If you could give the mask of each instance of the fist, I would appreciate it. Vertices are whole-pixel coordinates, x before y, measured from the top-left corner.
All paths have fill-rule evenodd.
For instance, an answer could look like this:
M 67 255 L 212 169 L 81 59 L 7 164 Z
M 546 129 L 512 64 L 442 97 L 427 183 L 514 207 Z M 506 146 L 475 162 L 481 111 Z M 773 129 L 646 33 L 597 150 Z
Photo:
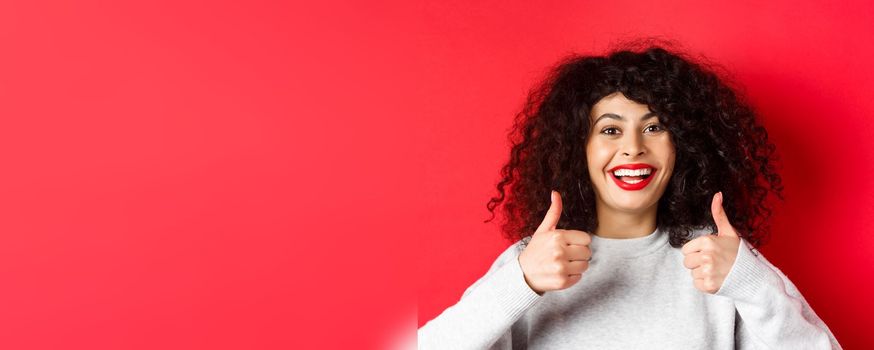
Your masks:
M 695 288 L 703 292 L 713 294 L 719 290 L 732 267 L 736 258 L 740 243 L 740 238 L 730 223 L 722 205 L 722 194 L 720 192 L 714 195 L 711 206 L 712 213 L 717 229 L 716 235 L 711 234 L 692 239 L 681 248 L 684 255 L 684 266 L 690 270 Z
M 527 245 L 518 258 L 527 284 L 536 292 L 541 295 L 547 291 L 566 289 L 580 281 L 583 272 L 587 270 L 592 254 L 588 246 L 591 242 L 591 238 L 588 233 L 581 231 L 556 229 L 562 210 L 562 203 L 560 194 L 555 191 L 551 191 L 551 204 L 543 220 Z

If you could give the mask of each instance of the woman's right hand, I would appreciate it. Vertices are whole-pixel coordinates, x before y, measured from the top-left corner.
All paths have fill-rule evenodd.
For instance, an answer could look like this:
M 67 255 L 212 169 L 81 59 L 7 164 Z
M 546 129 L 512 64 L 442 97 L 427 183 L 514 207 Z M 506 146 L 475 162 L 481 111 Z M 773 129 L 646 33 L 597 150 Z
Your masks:
M 575 284 L 581 279 L 582 274 L 588 267 L 592 252 L 588 246 L 591 242 L 591 238 L 588 233 L 576 230 L 566 230 L 556 229 L 562 210 L 561 195 L 555 191 L 551 191 L 551 204 L 542 222 L 537 229 L 526 247 L 520 254 L 518 259 L 524 275 L 525 280 L 531 289 L 541 295 L 547 291 L 566 289 Z

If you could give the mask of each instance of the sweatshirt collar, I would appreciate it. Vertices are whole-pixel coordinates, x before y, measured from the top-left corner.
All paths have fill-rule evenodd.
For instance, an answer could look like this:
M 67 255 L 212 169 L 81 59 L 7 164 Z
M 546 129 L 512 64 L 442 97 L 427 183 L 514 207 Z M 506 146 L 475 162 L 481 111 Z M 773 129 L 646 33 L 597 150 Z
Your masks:
M 631 258 L 646 255 L 661 247 L 668 242 L 667 235 L 657 228 L 653 232 L 648 235 L 643 237 L 622 239 L 614 238 L 605 238 L 597 236 L 593 234 L 591 236 L 592 240 L 591 247 L 593 255 L 608 256 L 613 256 Z

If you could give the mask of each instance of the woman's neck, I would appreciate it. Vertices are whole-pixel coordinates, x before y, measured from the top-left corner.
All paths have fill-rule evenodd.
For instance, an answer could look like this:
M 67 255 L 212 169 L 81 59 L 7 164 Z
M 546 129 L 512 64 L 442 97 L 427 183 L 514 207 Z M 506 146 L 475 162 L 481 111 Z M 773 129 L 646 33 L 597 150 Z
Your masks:
M 598 225 L 594 233 L 597 236 L 605 238 L 620 239 L 637 238 L 647 236 L 656 230 L 656 220 L 657 206 L 655 205 L 641 213 L 618 212 L 604 208 L 596 208 L 598 220 Z

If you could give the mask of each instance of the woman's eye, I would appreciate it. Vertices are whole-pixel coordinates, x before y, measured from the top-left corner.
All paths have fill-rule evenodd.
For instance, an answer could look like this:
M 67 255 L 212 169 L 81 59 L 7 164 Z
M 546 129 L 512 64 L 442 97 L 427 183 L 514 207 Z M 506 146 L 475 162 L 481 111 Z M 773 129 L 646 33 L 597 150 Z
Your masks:
M 620 130 L 618 128 L 612 127 L 607 127 L 602 130 L 601 133 L 609 135 L 615 135 L 619 134 Z
M 663 126 L 657 124 L 653 124 L 646 127 L 644 131 L 651 132 L 657 132 L 665 130 Z

